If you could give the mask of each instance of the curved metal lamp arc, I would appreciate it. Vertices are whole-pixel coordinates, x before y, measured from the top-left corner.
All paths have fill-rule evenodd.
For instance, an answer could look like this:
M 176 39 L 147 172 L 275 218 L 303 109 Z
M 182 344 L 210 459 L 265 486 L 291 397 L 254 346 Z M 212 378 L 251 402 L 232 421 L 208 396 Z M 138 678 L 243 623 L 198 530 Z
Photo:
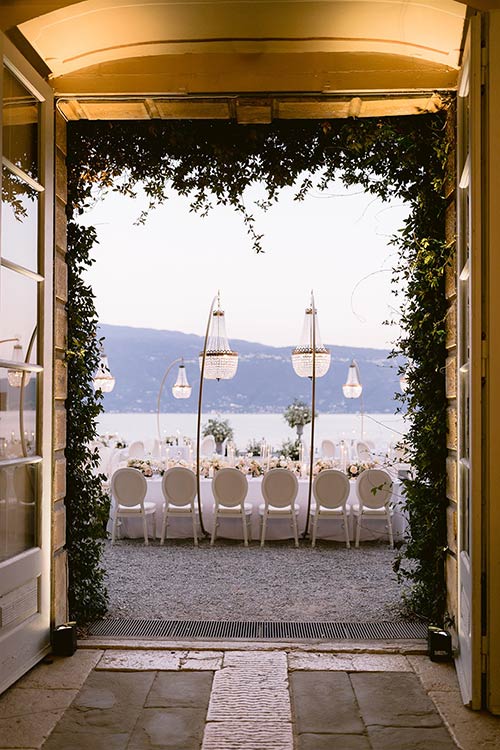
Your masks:
M 313 290 L 311 293 L 311 305 L 306 311 L 306 317 L 303 332 L 303 338 L 308 335 L 308 341 L 302 340 L 299 346 L 292 351 L 292 363 L 297 374 L 302 377 L 309 377 L 311 381 L 311 398 L 312 408 L 309 473 L 308 500 L 306 522 L 303 538 L 308 534 L 312 493 L 314 458 L 315 418 L 316 384 L 316 378 L 325 375 L 329 368 L 331 356 L 329 350 L 325 348 L 319 339 L 317 327 L 317 312 L 315 307 Z M 309 314 L 311 322 L 307 324 Z
M 197 494 L 197 502 L 201 532 L 207 537 L 207 533 L 203 523 L 202 509 L 201 504 L 200 469 L 200 453 L 201 431 L 201 417 L 203 390 L 206 357 L 207 345 L 214 306 L 217 298 L 217 294 L 212 301 L 206 327 L 203 350 L 200 359 L 200 379 L 198 401 L 197 426 L 196 449 L 196 472 Z
M 207 347 L 214 316 L 217 318 L 216 335 L 212 337 L 211 342 L 215 348 L 210 350 L 209 355 L 212 359 L 210 374 L 211 379 L 231 379 L 236 372 L 238 357 L 236 352 L 232 352 L 225 336 L 225 325 L 220 325 L 223 321 L 224 313 L 220 309 L 220 294 L 218 293 L 212 300 L 206 328 L 203 350 L 199 355 L 200 379 L 198 403 L 196 447 L 196 467 L 197 501 L 201 532 L 208 536 L 203 523 L 201 500 L 200 473 L 201 414 L 202 408 L 203 389 L 207 356 Z M 214 312 L 215 301 L 219 301 L 218 310 Z M 219 351 L 215 350 L 220 347 Z

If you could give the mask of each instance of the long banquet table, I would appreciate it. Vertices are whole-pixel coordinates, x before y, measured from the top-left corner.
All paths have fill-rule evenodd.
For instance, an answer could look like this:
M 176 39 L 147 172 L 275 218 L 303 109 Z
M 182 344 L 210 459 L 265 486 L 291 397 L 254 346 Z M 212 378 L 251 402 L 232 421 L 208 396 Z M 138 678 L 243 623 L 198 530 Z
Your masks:
M 159 538 L 161 534 L 163 499 L 160 476 L 147 479 L 147 490 L 146 501 L 156 503 L 156 512 L 154 522 L 152 516 L 148 516 L 148 531 L 150 536 Z M 252 539 L 258 539 L 260 531 L 259 506 L 263 501 L 261 490 L 262 478 L 249 478 L 246 502 L 252 504 Z M 402 540 L 407 521 L 401 484 L 395 479 L 393 487 L 393 502 L 394 506 L 393 529 L 395 541 Z M 363 516 L 360 540 L 389 540 L 385 516 L 380 518 L 370 518 Z M 202 514 L 205 527 L 209 533 L 213 528 L 213 496 L 211 488 L 212 479 L 201 479 Z M 318 525 L 318 537 L 341 542 L 345 540 L 342 517 L 329 520 L 321 519 Z M 225 518 L 219 520 L 218 536 L 233 539 L 242 539 L 242 521 L 238 518 Z M 266 540 L 290 538 L 291 533 L 290 520 L 274 518 L 267 525 Z M 181 538 L 192 537 L 192 524 L 190 518 L 173 518 L 169 519 L 168 538 Z M 122 518 L 120 519 L 119 534 L 121 538 L 139 538 L 143 536 L 142 523 L 140 518 Z M 299 534 L 305 529 L 308 492 L 308 478 L 300 479 L 297 500 L 299 507 Z M 348 506 L 357 503 L 355 482 L 351 480 Z M 355 528 L 354 518 L 351 513 L 349 520 L 349 531 L 351 542 L 354 538 Z M 113 498 L 108 528 L 110 532 L 114 515 L 114 499 Z

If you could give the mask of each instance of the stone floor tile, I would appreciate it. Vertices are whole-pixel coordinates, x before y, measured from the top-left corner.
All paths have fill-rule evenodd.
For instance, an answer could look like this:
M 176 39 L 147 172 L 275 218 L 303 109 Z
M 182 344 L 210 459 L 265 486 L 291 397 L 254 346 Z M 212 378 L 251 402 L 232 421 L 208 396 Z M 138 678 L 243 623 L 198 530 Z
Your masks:
M 293 743 L 286 652 L 234 652 L 225 653 L 222 669 L 215 671 L 203 742 L 204 750 L 282 750 L 293 750 Z
M 159 750 L 199 750 L 202 740 L 206 714 L 206 709 L 181 708 L 146 708 L 140 714 L 126 750 L 148 750 L 152 749 Z
M 415 655 L 410 655 L 407 657 L 411 666 L 419 678 L 424 688 L 427 692 L 432 691 L 459 691 L 459 687 L 454 664 L 451 662 L 433 662 L 427 656 Z
M 308 653 L 288 653 L 288 666 L 290 670 L 318 670 L 325 671 L 329 670 L 336 671 L 350 671 L 353 667 L 353 654 L 325 653 L 314 652 Z
M 423 689 L 416 675 L 412 673 L 351 673 L 350 678 L 360 709 L 362 718 L 366 725 L 375 725 L 399 727 L 436 727 L 441 725 L 441 720 L 434 705 Z
M 113 734 L 107 733 L 90 735 L 82 733 L 81 734 L 53 732 L 43 746 L 43 750 L 126 750 L 130 735 L 127 733 L 117 733 Z
M 89 677 L 73 703 L 73 707 L 86 708 L 109 708 L 122 705 L 134 705 L 143 706 L 154 680 L 155 676 L 153 672 L 143 673 L 139 672 L 129 673 L 94 671 Z
M 299 735 L 297 739 L 297 750 L 371 750 L 370 744 L 366 736 L 353 734 L 339 734 L 335 735 L 331 734 L 313 734 L 309 733 Z
M 412 668 L 406 657 L 402 655 L 380 654 L 354 654 L 352 661 L 352 670 L 364 672 L 372 671 L 381 672 L 411 672 Z
M 206 725 L 202 746 L 202 750 L 293 750 L 294 746 L 291 723 L 261 721 L 257 719 L 253 721 L 230 723 L 232 722 L 211 722 Z
M 297 733 L 363 734 L 364 726 L 361 720 L 355 696 L 347 674 L 340 672 L 305 672 L 301 671 L 290 673 L 290 686 Z
M 206 714 L 211 691 L 213 676 L 213 672 L 159 672 L 155 678 L 145 703 L 145 707 L 167 707 L 171 708 L 176 707 L 204 708 Z
M 3 694 L 0 698 L 0 719 L 26 716 L 28 714 L 37 714 L 48 711 L 57 711 L 67 709 L 77 694 L 77 690 L 21 688 L 14 686 Z
M 463 705 L 459 692 L 449 691 L 436 692 L 429 692 L 429 694 L 453 737 L 462 750 L 500 750 L 500 717 L 493 716 L 485 711 L 471 711 Z
M 225 668 L 233 667 L 238 668 L 253 669 L 258 671 L 263 670 L 271 670 L 276 669 L 281 670 L 287 667 L 287 659 L 285 651 L 272 651 L 268 652 L 256 651 L 241 651 L 226 651 L 224 655 L 223 666 Z
M 102 649 L 78 649 L 73 656 L 64 658 L 53 656 L 49 657 L 43 662 L 36 666 L 16 683 L 16 687 L 39 688 L 80 689 L 84 682 L 103 654 Z
M 123 672 L 93 671 L 70 707 L 65 713 L 55 729 L 55 733 L 96 735 L 101 734 L 118 735 L 124 733 L 131 733 L 151 687 L 155 676 L 154 672 L 145 672 L 133 673 Z
M 288 690 L 287 663 L 285 654 L 260 654 L 258 659 L 253 653 L 240 655 L 233 654 L 232 658 L 224 660 L 224 668 L 215 672 L 208 712 L 208 721 L 225 721 L 230 717 L 232 721 L 251 721 L 258 715 L 262 721 L 283 721 L 287 722 L 291 720 L 290 705 Z
M 373 726 L 368 728 L 368 733 L 373 750 L 456 750 L 457 747 L 444 727 L 377 727 Z
M 262 721 L 291 721 L 291 713 L 286 679 L 275 678 L 271 680 L 261 676 L 256 678 L 243 670 L 238 670 L 239 674 L 235 675 L 228 674 L 228 670 L 221 670 L 215 673 L 207 717 L 209 721 L 226 721 L 229 717 L 234 721 L 252 720 L 259 715 Z
M 203 651 L 189 650 L 186 655 L 181 658 L 180 663 L 180 670 L 205 670 L 214 671 L 222 667 L 223 653 L 222 651 Z
M 181 659 L 187 654 L 183 651 L 135 650 L 108 650 L 103 655 L 96 667 L 97 670 L 136 671 L 146 671 L 175 670 L 179 669 Z
M 89 748 L 93 748 L 94 736 L 126 734 L 130 736 L 143 706 L 123 705 L 119 707 L 107 708 L 84 708 L 70 707 L 64 714 L 54 730 L 54 734 L 76 735 L 82 734 L 89 738 Z
M 63 710 L 57 711 L 37 713 L 29 713 L 24 716 L 0 719 L 0 746 L 1 750 L 5 750 L 9 748 L 40 748 L 45 740 L 50 734 L 60 718 L 63 714 Z

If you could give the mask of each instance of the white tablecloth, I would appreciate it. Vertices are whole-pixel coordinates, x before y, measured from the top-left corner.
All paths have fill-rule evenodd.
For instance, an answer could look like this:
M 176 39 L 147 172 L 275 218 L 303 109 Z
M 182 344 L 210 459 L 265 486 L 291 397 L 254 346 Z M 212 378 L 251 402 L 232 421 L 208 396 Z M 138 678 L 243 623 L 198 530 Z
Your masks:
M 153 530 L 153 517 L 148 517 L 148 527 L 150 536 L 160 537 L 161 533 L 163 500 L 161 485 L 161 476 L 146 480 L 148 485 L 146 500 L 156 504 L 156 528 Z M 253 478 L 248 480 L 248 494 L 245 501 L 253 505 L 252 522 L 252 539 L 259 539 L 260 526 L 258 507 L 263 501 L 261 493 L 261 478 Z M 393 495 L 394 510 L 393 529 L 395 541 L 402 540 L 406 524 L 404 505 L 404 499 L 401 495 L 402 485 L 395 480 Z M 385 518 L 367 518 L 365 515 L 362 519 L 361 540 L 388 539 L 388 535 Z M 213 497 L 211 489 L 212 479 L 201 479 L 202 510 L 204 525 L 207 531 L 211 533 L 213 526 Z M 318 525 L 318 537 L 341 542 L 345 540 L 342 518 L 320 521 Z M 280 539 L 291 538 L 291 529 L 289 519 L 272 518 L 268 523 L 265 539 Z M 172 538 L 192 537 L 192 524 L 190 518 L 169 518 L 168 536 Z M 225 518 L 219 520 L 218 536 L 236 539 L 243 538 L 241 519 Z M 308 493 L 308 479 L 300 479 L 297 500 L 299 507 L 299 534 L 305 529 Z M 143 536 L 142 520 L 134 518 L 121 518 L 120 536 L 126 538 L 138 538 Z M 357 503 L 355 482 L 351 480 L 348 506 Z M 355 531 L 354 518 L 351 514 L 349 521 L 350 540 L 353 540 Z M 114 514 L 114 498 L 107 530 L 111 532 L 111 525 Z M 314 497 L 310 504 L 314 508 Z

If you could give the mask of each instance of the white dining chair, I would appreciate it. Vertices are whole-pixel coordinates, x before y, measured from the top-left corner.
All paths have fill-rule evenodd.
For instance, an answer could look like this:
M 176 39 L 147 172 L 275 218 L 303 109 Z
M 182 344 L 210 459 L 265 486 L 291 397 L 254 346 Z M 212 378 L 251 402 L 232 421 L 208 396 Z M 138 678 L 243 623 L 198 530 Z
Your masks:
M 316 505 L 311 509 L 312 523 L 312 538 L 311 545 L 315 548 L 318 523 L 320 519 L 342 518 L 344 526 L 346 547 L 350 549 L 349 528 L 348 520 L 350 513 L 350 509 L 347 505 L 350 489 L 349 481 L 346 474 L 336 469 L 322 470 L 315 478 L 313 484 L 313 494 Z
M 356 444 L 356 453 L 359 461 L 363 463 L 368 463 L 372 461 L 372 453 L 369 447 L 366 442 L 359 440 Z
M 335 458 L 335 446 L 334 442 L 328 439 L 323 439 L 321 446 L 321 455 L 325 458 Z
M 169 517 L 175 518 L 182 517 L 191 517 L 192 522 L 194 545 L 198 547 L 197 524 L 197 518 L 198 510 L 195 504 L 195 500 L 197 491 L 196 474 L 190 469 L 182 467 L 173 467 L 164 473 L 161 486 L 164 499 L 162 528 L 160 542 L 163 546 L 167 533 L 167 529 L 169 524 Z
M 147 516 L 153 515 L 153 528 L 155 528 L 155 518 L 156 504 L 152 502 L 144 502 L 147 490 L 147 483 L 145 478 L 139 470 L 127 467 L 119 469 L 112 476 L 111 485 L 112 495 L 115 500 L 114 518 L 112 528 L 112 545 L 115 541 L 117 525 L 120 517 L 131 517 L 138 516 L 142 518 L 144 538 L 144 544 L 148 546 Z
M 259 506 L 259 514 L 261 518 L 261 526 L 260 545 L 264 546 L 268 519 L 273 517 L 282 518 L 290 518 L 291 525 L 295 542 L 295 547 L 299 547 L 298 538 L 298 528 L 297 523 L 298 507 L 295 503 L 298 491 L 298 481 L 296 475 L 287 469 L 277 468 L 269 471 L 264 475 L 261 487 L 264 503 Z
M 213 529 L 211 537 L 211 546 L 215 542 L 219 522 L 219 518 L 240 517 L 242 521 L 244 545 L 247 546 L 251 536 L 251 523 L 252 505 L 245 502 L 248 491 L 248 481 L 245 475 L 236 468 L 223 468 L 216 472 L 212 481 L 212 491 L 214 499 L 213 512 Z
M 216 451 L 216 443 L 213 435 L 206 435 L 202 440 L 200 446 L 200 456 L 212 456 Z
M 135 441 L 130 444 L 128 452 L 128 458 L 136 458 L 140 459 L 145 457 L 145 453 L 144 444 L 142 441 Z
M 362 516 L 375 518 L 385 516 L 387 523 L 390 547 L 394 547 L 392 524 L 393 511 L 391 502 L 393 494 L 393 482 L 388 472 L 381 469 L 367 469 L 358 476 L 356 483 L 356 491 L 358 503 L 350 507 L 356 521 L 355 547 L 359 547 Z

